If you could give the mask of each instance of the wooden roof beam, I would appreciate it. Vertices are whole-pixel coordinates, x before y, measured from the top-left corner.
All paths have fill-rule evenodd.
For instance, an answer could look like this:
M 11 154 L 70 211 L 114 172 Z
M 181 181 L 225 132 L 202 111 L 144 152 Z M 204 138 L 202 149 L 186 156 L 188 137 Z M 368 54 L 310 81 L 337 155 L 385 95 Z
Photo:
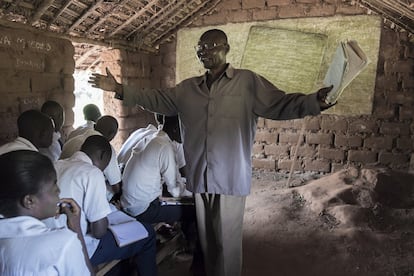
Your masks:
M 45 1 L 42 1 L 42 2 L 36 11 L 34 15 L 30 18 L 29 23 L 33 25 L 36 24 L 41 17 L 46 11 L 49 7 L 54 1 L 55 0 L 49 0 Z
M 140 16 L 144 14 L 148 9 L 150 7 L 156 3 L 160 2 L 158 1 L 160 0 L 153 0 L 151 1 L 137 12 L 137 13 L 132 16 L 126 21 L 121 25 L 117 27 L 114 31 L 109 34 L 109 37 L 113 36 L 127 26 L 131 24 L 131 22 L 138 18 Z
M 165 32 L 161 35 L 160 34 L 159 38 L 151 42 L 151 46 L 155 46 L 159 45 L 166 40 L 172 35 L 177 32 L 177 27 L 178 25 L 182 26 L 186 26 L 192 22 L 188 19 L 193 16 L 202 9 L 204 8 L 205 10 L 194 17 L 192 21 L 196 20 L 198 17 L 203 15 L 209 12 L 217 6 L 221 1 L 222 0 L 215 0 L 209 1 L 209 2 L 202 5 L 200 5 L 200 1 L 196 0 L 192 2 L 194 2 L 199 5 L 195 11 L 194 11 L 186 17 L 181 20 L 175 24 L 175 27 Z
M 101 17 L 100 18 L 98 21 L 89 28 L 88 29 L 86 32 L 86 34 L 90 34 L 92 32 L 105 22 L 108 19 L 112 16 L 112 13 L 110 12 Z M 121 2 L 116 5 L 122 5 L 122 6 L 126 4 L 126 2 L 128 2 L 131 0 L 122 0 Z
M 33 4 L 25 2 L 22 2 L 22 0 L 17 0 L 19 1 L 13 0 L 1 0 L 4 2 L 13 3 L 11 4 L 16 6 L 19 5 L 21 7 L 26 8 L 32 10 L 36 9 L 35 8 Z M 5 13 L 7 11 L 6 9 Z
M 90 6 L 88 10 L 81 15 L 66 31 L 66 33 L 69 33 L 71 31 L 84 21 L 84 19 L 88 17 L 96 8 L 97 7 L 102 4 L 104 0 L 99 0 L 94 4 Z
M 56 22 L 57 18 L 61 16 L 61 15 L 64 11 L 72 2 L 73 1 L 69 0 L 63 5 L 62 6 L 52 20 L 49 22 L 48 27 L 49 27 Z
M 127 38 L 131 37 L 134 33 L 138 32 L 145 26 L 154 20 L 158 20 L 151 17 L 145 21 L 140 24 L 140 26 L 134 30 L 127 34 L 126 38 Z M 162 13 L 170 8 L 174 3 L 171 2 L 161 10 L 155 17 L 159 16 Z M 173 10 L 172 8 L 171 10 Z M 162 18 L 164 18 L 163 16 Z
M 395 2 L 391 2 L 386 0 L 381 1 L 371 0 L 361 0 L 361 4 L 365 7 L 379 14 L 385 18 L 389 20 L 403 29 L 414 35 L 414 12 L 410 8 L 406 8 L 402 5 Z
M 18 6 L 23 1 L 21 0 L 17 0 L 15 1 L 11 1 L 11 5 L 5 10 L 5 13 L 9 13 L 13 8 Z

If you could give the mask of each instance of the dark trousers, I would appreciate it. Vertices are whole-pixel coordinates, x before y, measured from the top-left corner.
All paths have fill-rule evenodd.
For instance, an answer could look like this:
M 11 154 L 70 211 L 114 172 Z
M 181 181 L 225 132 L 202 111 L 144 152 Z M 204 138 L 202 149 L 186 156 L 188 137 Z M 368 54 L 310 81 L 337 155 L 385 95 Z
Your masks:
M 182 230 L 184 234 L 188 240 L 197 240 L 196 216 L 195 209 L 195 205 L 161 205 L 161 201 L 157 198 L 152 201 L 146 211 L 136 217 L 137 221 L 148 223 L 154 223 L 165 222 L 171 224 L 175 222 L 181 222 Z
M 194 205 L 161 205 L 161 204 L 158 198 L 154 199 L 146 210 L 146 211 L 137 216 L 136 215 L 136 219 L 141 222 L 150 223 L 155 223 L 164 222 L 172 224 L 177 221 L 186 222 L 190 221 L 194 222 L 196 217 Z
M 90 261 L 93 266 L 103 263 L 118 259 L 128 259 L 126 258 L 134 257 L 135 264 L 140 276 L 153 276 L 157 275 L 156 254 L 156 239 L 155 232 L 151 225 L 143 224 L 148 232 L 149 236 L 144 239 L 123 247 L 118 247 L 112 234 L 108 229 L 106 234 L 101 238 L 98 246 Z

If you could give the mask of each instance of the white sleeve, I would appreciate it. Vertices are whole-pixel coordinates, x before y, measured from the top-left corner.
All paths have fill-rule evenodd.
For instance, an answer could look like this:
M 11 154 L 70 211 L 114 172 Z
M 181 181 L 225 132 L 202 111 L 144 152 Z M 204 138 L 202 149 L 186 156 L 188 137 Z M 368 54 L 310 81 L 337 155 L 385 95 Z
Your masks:
M 121 173 L 117 159 L 117 156 L 115 151 L 113 147 L 111 146 L 112 153 L 110 161 L 107 167 L 105 168 L 104 173 L 105 176 L 110 185 L 114 185 L 120 182 L 121 180 Z
M 109 204 L 106 197 L 106 188 L 105 179 L 101 171 L 97 167 L 96 170 L 90 170 L 88 180 L 84 196 L 83 206 L 83 211 L 86 217 L 89 222 L 94 222 L 104 218 L 111 212 Z
M 184 155 L 183 144 L 179 143 L 176 143 L 176 161 L 178 168 L 181 168 L 185 166 L 186 164 L 185 156 Z
M 168 192 L 174 197 L 178 197 L 180 194 L 180 187 L 176 185 L 176 164 L 174 150 L 171 144 L 166 144 L 161 148 L 160 155 L 160 169 L 161 169 L 160 173 L 164 180 L 167 187 Z
M 84 275 L 91 275 L 89 270 L 86 264 L 84 255 L 82 249 L 81 243 L 74 232 L 73 238 L 69 239 L 62 253 L 63 271 L 59 271 L 59 275 L 75 276 Z

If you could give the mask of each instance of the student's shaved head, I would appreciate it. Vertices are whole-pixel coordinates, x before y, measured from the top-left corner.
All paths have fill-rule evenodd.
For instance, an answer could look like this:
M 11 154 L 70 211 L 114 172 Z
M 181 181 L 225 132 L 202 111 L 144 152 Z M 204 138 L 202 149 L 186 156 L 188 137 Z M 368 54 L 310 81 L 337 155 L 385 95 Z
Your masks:
M 50 146 L 52 142 L 52 138 L 54 130 L 54 125 L 52 119 L 45 114 L 38 110 L 31 109 L 33 110 L 28 110 L 20 114 L 17 121 L 19 136 L 29 140 L 32 144 L 38 148 L 46 148 Z
M 95 130 L 99 132 L 104 136 L 110 141 L 113 139 L 116 134 L 118 130 L 118 124 L 117 119 L 112 116 L 107 115 L 100 117 L 96 123 L 95 128 Z

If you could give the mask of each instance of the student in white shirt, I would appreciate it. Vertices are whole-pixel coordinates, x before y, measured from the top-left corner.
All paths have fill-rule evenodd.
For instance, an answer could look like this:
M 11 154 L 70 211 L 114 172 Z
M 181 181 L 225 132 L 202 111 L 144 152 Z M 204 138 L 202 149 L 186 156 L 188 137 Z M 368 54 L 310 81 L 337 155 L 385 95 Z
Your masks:
M 126 163 L 130 157 L 132 152 L 133 147 L 142 139 L 147 135 L 151 135 L 157 132 L 157 127 L 151 124 L 150 124 L 145 128 L 139 128 L 130 134 L 126 140 L 125 140 L 120 149 L 117 155 L 117 160 L 119 165 L 121 169 L 122 172 L 124 168 Z
M 118 247 L 112 233 L 107 229 L 108 225 L 107 215 L 112 211 L 106 198 L 105 178 L 102 172 L 108 164 L 111 157 L 111 147 L 106 138 L 101 135 L 94 135 L 87 138 L 83 144 L 80 151 L 74 153 L 70 158 L 62 160 L 58 160 L 55 165 L 58 173 L 59 185 L 61 192 L 60 197 L 72 197 L 81 207 L 81 225 L 91 262 L 95 266 L 102 263 L 117 259 L 124 259 L 135 256 L 136 261 L 136 265 L 140 276 L 156 275 L 156 262 L 155 258 L 156 254 L 154 229 L 150 225 L 144 224 L 149 234 L 147 238 L 123 247 Z
M 88 104 L 84 106 L 83 110 L 84 118 L 87 122 L 85 124 L 80 126 L 68 134 L 67 140 L 82 134 L 86 131 L 90 129 L 93 129 L 95 124 L 100 117 L 102 116 L 100 111 L 98 107 L 94 104 Z
M 90 136 L 95 135 L 103 135 L 109 142 L 113 139 L 117 132 L 118 128 L 118 123 L 116 119 L 112 116 L 107 115 L 99 118 L 94 127 L 94 129 L 89 129 L 84 133 L 73 138 L 67 141 L 63 146 L 62 152 L 60 158 L 61 159 L 69 158 L 76 152 L 80 150 L 82 145 L 86 139 Z M 117 161 L 115 149 L 111 146 L 112 155 L 109 163 L 104 172 L 106 179 L 111 187 L 111 197 L 113 196 L 112 193 L 117 194 L 121 193 L 121 172 Z
M 177 182 L 184 184 L 186 182 L 185 175 L 185 170 L 186 162 L 181 137 L 179 124 L 179 120 L 178 116 L 167 116 L 160 114 L 156 113 L 155 118 L 159 126 L 159 128 L 163 130 L 167 134 L 170 139 L 173 146 L 175 156 L 177 171 L 178 169 L 177 176 Z M 186 193 L 186 196 L 190 196 L 192 193 Z
M 183 221 L 191 223 L 195 221 L 195 213 L 194 206 L 190 205 L 163 205 L 159 198 L 162 194 L 163 184 L 165 184 L 169 193 L 174 197 L 179 197 L 185 189 L 185 185 L 181 183 L 177 182 L 177 169 L 175 155 L 173 146 L 169 137 L 164 131 L 161 130 L 151 135 L 146 136 L 138 142 L 132 150 L 131 156 L 127 162 L 122 177 L 122 184 L 121 205 L 127 213 L 137 218 L 140 222 L 155 223 L 162 222 L 173 223 L 177 221 Z
M 67 198 L 59 199 L 59 189 L 56 184 L 56 174 L 52 162 L 45 156 L 35 151 L 29 150 L 19 150 L 6 153 L 0 156 L 0 204 L 0 276 L 25 275 L 57 275 L 68 276 L 91 275 L 91 266 L 87 257 L 85 245 L 80 226 L 80 209 L 74 200 Z M 66 214 L 68 228 L 54 229 L 49 228 L 40 220 L 61 214 Z M 60 201 L 62 207 L 56 207 Z
M 34 151 L 38 151 L 39 148 L 51 146 L 54 129 L 53 123 L 51 119 L 46 115 L 39 111 L 34 109 L 32 110 L 28 110 L 20 114 L 17 121 L 18 131 L 18 136 L 15 140 L 5 144 L 0 147 L 0 154 L 12 151 L 25 149 Z
M 54 162 L 58 160 L 61 154 L 62 149 L 61 134 L 61 130 L 65 120 L 65 115 L 63 107 L 59 103 L 55 101 L 49 100 L 44 103 L 41 108 L 41 112 L 47 115 L 53 120 L 54 126 L 54 130 L 52 144 L 47 148 L 39 148 L 39 152 L 47 156 Z

